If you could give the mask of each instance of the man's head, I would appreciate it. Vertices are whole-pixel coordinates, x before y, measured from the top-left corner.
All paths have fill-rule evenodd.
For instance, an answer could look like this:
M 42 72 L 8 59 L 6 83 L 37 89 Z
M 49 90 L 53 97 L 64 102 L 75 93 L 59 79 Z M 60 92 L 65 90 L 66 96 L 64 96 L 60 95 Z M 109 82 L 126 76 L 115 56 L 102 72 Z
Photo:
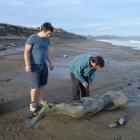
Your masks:
M 41 30 L 40 28 L 41 32 L 45 35 L 43 36 L 46 37 L 50 36 L 53 31 L 54 27 L 50 24 L 52 23 L 46 22 L 41 25 Z
M 91 62 L 90 62 L 93 68 L 97 70 L 97 69 L 105 67 L 104 66 L 104 59 L 100 56 L 95 56 L 97 57 L 92 57 L 91 60 Z

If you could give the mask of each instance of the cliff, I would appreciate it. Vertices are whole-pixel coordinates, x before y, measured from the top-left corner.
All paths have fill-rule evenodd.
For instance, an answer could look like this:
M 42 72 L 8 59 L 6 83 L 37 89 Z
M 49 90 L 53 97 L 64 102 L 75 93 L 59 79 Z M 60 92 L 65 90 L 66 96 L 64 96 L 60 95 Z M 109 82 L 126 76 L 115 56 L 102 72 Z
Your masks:
M 25 38 L 34 33 L 39 31 L 39 28 L 35 28 L 22 26 L 13 25 L 2 23 L 0 23 L 0 37 L 25 37 Z M 62 29 L 58 28 L 55 28 L 53 33 L 52 38 L 61 39 L 74 39 L 72 38 L 81 39 L 86 39 L 84 38 L 86 37 L 82 36 L 72 33 L 67 32 Z

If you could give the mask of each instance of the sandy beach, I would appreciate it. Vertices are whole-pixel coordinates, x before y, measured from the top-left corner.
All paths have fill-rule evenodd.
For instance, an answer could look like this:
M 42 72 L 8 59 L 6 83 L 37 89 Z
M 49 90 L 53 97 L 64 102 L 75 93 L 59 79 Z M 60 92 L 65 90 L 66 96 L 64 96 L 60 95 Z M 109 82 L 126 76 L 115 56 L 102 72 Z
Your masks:
M 105 68 L 100 70 L 96 72 L 95 82 L 93 86 L 90 88 L 91 96 L 94 97 L 102 95 L 111 90 L 121 90 L 127 95 L 129 100 L 128 105 L 124 108 L 112 111 L 107 111 L 99 113 L 97 115 L 86 118 L 78 119 L 73 119 L 69 117 L 65 116 L 55 115 L 56 116 L 49 115 L 44 118 L 40 121 L 37 124 L 34 129 L 27 129 L 24 124 L 25 124 L 26 116 L 29 109 L 30 97 L 29 93 L 30 87 L 28 83 L 28 76 L 24 69 L 23 53 L 21 50 L 20 54 L 14 54 L 6 56 L 1 55 L 0 60 L 0 98 L 4 98 L 4 108 L 2 112 L 0 112 L 0 140 L 70 140 L 140 140 L 140 101 L 140 50 L 135 50 L 128 47 L 114 46 L 108 43 L 100 42 L 99 42 L 92 39 L 83 41 L 77 41 L 73 40 L 68 42 L 55 44 L 51 44 L 51 50 L 53 59 L 54 67 L 54 71 L 49 73 L 49 82 L 47 87 L 46 98 L 48 102 L 59 103 L 69 101 L 70 85 L 70 81 L 69 70 L 68 66 L 71 59 L 75 56 L 79 54 L 85 53 L 89 53 L 93 55 L 100 55 L 104 57 L 106 63 Z M 117 118 L 121 117 L 126 115 L 129 119 L 128 123 L 124 126 L 119 128 L 110 128 L 109 125 L 111 123 Z M 66 58 L 63 56 L 65 55 L 69 56 Z

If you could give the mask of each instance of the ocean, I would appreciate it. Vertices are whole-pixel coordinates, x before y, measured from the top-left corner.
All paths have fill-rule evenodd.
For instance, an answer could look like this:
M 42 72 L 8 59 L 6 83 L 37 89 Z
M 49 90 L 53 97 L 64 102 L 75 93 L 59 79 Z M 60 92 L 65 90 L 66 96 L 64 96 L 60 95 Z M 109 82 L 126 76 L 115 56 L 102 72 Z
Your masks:
M 114 45 L 117 45 L 127 47 L 131 47 L 131 48 L 140 50 L 140 41 L 138 40 L 134 40 L 128 39 L 130 40 L 125 39 L 127 40 L 123 39 L 125 40 L 121 39 L 98 39 L 98 41 L 108 42 Z

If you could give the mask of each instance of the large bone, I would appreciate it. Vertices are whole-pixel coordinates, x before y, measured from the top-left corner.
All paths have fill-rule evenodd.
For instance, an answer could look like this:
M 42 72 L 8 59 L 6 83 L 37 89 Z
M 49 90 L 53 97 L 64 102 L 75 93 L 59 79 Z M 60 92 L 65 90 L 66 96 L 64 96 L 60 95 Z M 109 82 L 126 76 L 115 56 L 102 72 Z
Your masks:
M 53 112 L 53 114 L 60 114 L 69 116 L 73 118 L 82 118 L 82 117 L 96 114 L 98 112 L 106 110 L 112 110 L 126 105 L 127 103 L 127 98 L 123 92 L 119 91 L 110 91 L 105 94 L 105 95 L 98 97 L 92 97 L 94 98 L 88 97 L 82 98 L 81 100 L 69 103 L 62 103 L 54 105 L 55 104 L 47 104 L 39 111 L 38 115 L 27 121 L 26 124 L 28 128 L 32 128 L 39 120 L 48 114 L 48 113 Z

